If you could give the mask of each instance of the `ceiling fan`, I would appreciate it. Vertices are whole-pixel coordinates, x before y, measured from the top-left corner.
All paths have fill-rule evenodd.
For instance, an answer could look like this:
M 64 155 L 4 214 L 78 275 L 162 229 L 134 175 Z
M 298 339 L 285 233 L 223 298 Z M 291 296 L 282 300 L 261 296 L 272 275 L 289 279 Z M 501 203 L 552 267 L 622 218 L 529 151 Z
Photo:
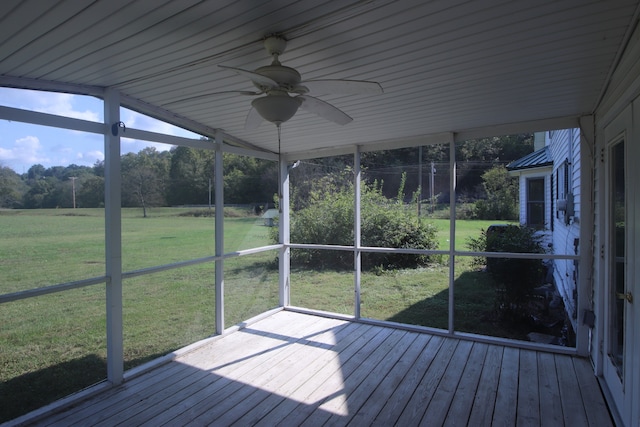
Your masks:
M 279 58 L 286 48 L 286 40 L 278 36 L 269 36 L 264 41 L 264 46 L 273 59 L 270 65 L 260 67 L 253 71 L 221 65 L 220 67 L 230 70 L 250 79 L 259 91 L 240 91 L 239 93 L 247 95 L 260 96 L 251 102 L 252 107 L 249 112 L 245 124 L 246 129 L 256 129 L 264 120 L 274 123 L 278 127 L 295 115 L 299 107 L 337 124 L 344 125 L 352 121 L 351 117 L 336 107 L 318 98 L 308 95 L 308 92 L 344 94 L 379 94 L 384 92 L 379 83 L 371 81 L 351 80 L 315 80 L 303 81 L 299 72 L 293 68 L 285 66 L 280 63 Z

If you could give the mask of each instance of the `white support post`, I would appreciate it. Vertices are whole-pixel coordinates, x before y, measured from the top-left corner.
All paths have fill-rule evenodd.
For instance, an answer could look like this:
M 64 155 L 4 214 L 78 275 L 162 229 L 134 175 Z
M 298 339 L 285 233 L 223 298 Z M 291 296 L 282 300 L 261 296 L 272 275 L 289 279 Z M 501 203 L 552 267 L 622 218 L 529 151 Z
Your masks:
M 107 129 L 104 137 L 105 159 L 105 257 L 107 282 L 106 286 L 107 354 L 107 379 L 113 384 L 120 384 L 123 380 L 124 361 L 123 338 L 122 267 L 121 226 L 121 169 L 120 146 L 120 117 L 119 113 L 120 105 L 119 91 L 107 89 L 104 98 L 104 120 Z
M 592 293 L 593 279 L 593 258 L 592 254 L 594 230 L 595 207 L 594 192 L 594 179 L 592 166 L 594 161 L 593 154 L 595 150 L 594 116 L 587 116 L 580 119 L 580 168 L 581 172 L 580 179 L 580 229 L 579 252 L 580 258 L 578 270 L 578 292 L 577 311 L 576 352 L 582 356 L 589 356 L 589 329 L 583 322 L 585 311 L 594 310 L 590 302 L 590 297 Z
M 357 145 L 354 155 L 354 281 L 355 305 L 354 315 L 357 320 L 361 317 L 361 249 L 361 163 L 360 149 Z
M 215 254 L 217 258 L 215 264 L 215 326 L 217 334 L 222 334 L 225 328 L 224 303 L 224 262 L 222 258 L 224 250 L 224 167 L 222 145 L 222 139 L 220 135 L 216 133 L 215 164 L 214 168 L 215 186 Z
M 279 227 L 279 242 L 282 246 L 280 250 L 279 259 L 279 305 L 285 307 L 290 305 L 290 250 L 289 246 L 290 240 L 290 208 L 289 193 L 290 189 L 289 176 L 289 168 L 285 159 L 281 157 L 279 164 L 280 175 L 279 184 L 279 219 L 278 223 Z
M 455 329 L 454 318 L 455 300 L 454 295 L 455 289 L 454 285 L 455 279 L 455 244 L 456 230 L 455 226 L 456 222 L 456 179 L 456 165 L 455 150 L 456 152 L 455 138 L 451 137 L 449 141 L 450 155 L 450 212 L 450 233 L 449 264 L 449 284 L 448 307 L 448 332 L 453 335 Z

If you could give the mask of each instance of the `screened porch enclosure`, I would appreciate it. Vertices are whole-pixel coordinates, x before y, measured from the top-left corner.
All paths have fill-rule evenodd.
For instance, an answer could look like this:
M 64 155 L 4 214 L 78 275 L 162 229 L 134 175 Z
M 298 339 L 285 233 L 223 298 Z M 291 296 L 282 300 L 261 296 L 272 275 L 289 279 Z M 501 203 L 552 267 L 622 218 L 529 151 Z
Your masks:
M 456 203 L 456 185 L 459 180 L 456 150 L 464 146 L 464 142 L 441 141 L 426 145 L 368 152 L 357 146 L 352 154 L 342 155 L 349 165 L 337 173 L 346 180 L 341 183 L 335 179 L 336 165 L 323 172 L 321 167 L 334 160 L 297 159 L 262 153 L 224 143 L 221 139 L 197 140 L 155 135 L 142 130 L 127 129 L 105 135 L 105 207 L 104 211 L 106 276 L 57 283 L 1 296 L 6 306 L 24 312 L 41 300 L 61 304 L 67 298 L 92 301 L 94 322 L 100 328 L 99 306 L 109 306 L 103 327 L 108 331 L 101 350 L 85 350 L 96 362 L 79 366 L 88 379 L 75 385 L 74 392 L 103 379 L 116 386 L 126 380 L 126 371 L 140 369 L 162 355 L 213 335 L 225 335 L 237 329 L 246 320 L 277 307 L 297 307 L 355 321 L 390 323 L 391 327 L 439 336 L 496 344 L 503 340 L 511 346 L 579 356 L 580 330 L 572 342 L 546 341 L 542 344 L 531 342 L 525 332 L 498 328 L 482 315 L 492 311 L 496 291 L 485 273 L 471 268 L 472 258 L 577 261 L 579 257 L 571 254 L 491 253 L 469 250 L 465 235 L 467 205 Z M 174 218 L 164 233 L 139 235 L 130 213 L 119 207 L 122 196 L 120 138 L 126 135 L 178 145 L 211 155 L 211 173 L 215 184 L 210 215 L 194 226 Z M 249 218 L 250 227 L 238 234 L 235 223 L 225 216 L 225 184 L 225 175 L 233 165 L 225 160 L 224 152 L 249 159 L 256 155 L 275 166 L 277 188 L 273 190 L 278 212 L 273 227 L 267 227 L 260 216 Z M 347 229 L 331 230 L 339 225 L 332 219 L 316 219 L 320 237 L 335 236 L 323 241 L 297 235 L 296 221 L 310 221 L 303 208 L 310 200 L 295 199 L 310 182 L 317 182 L 326 189 L 343 188 L 335 193 L 347 209 Z M 380 226 L 380 218 L 370 215 L 372 202 L 380 212 L 408 217 L 420 227 L 434 227 L 433 245 L 373 242 L 368 233 Z M 402 153 L 410 159 L 389 169 L 375 169 L 385 156 L 398 157 Z M 175 250 L 156 255 L 157 240 L 169 239 Z M 14 111 L 21 120 L 38 122 L 42 116 L 24 111 Z M 148 342 L 150 337 L 155 341 L 142 351 L 139 344 Z M 316 200 L 336 199 L 328 192 Z M 183 294 L 198 295 L 195 303 Z M 144 317 L 152 309 L 154 321 Z M 51 369 L 43 362 L 42 374 Z M 88 321 L 80 314 L 77 323 Z M 106 372 L 101 365 L 106 359 Z
M 358 420 L 463 423 L 509 414 L 506 424 L 599 424 L 639 425 L 640 376 L 637 303 L 640 283 L 638 225 L 640 137 L 640 1 L 376 0 L 199 1 L 137 0 L 92 1 L 6 0 L 0 20 L 0 162 L 30 159 L 74 161 L 85 149 L 101 155 L 89 188 L 72 167 L 57 188 L 65 195 L 46 209 L 0 209 L 0 422 L 64 423 L 65 416 L 85 424 L 97 401 L 105 399 L 100 422 L 183 420 L 255 422 L 272 419 L 358 425 Z M 520 173 L 519 215 L 514 219 L 511 193 L 495 138 L 549 131 L 568 144 L 549 145 L 553 163 Z M 283 95 L 296 110 L 289 120 L 263 120 L 253 105 Z M 10 162 L 24 190 L 53 184 L 41 169 Z M 164 194 L 140 194 L 148 178 L 162 183 Z M 93 199 L 91 208 L 74 206 L 73 187 Z M 147 128 L 130 111 L 161 121 L 163 126 Z M 76 156 L 44 153 L 69 153 L 67 143 L 80 134 Z M 5 201 L 5 163 L 0 164 L 0 201 Z M 543 247 L 535 239 L 549 231 L 554 245 Z M 39 103 L 46 92 L 58 94 L 59 103 Z M 272 78 L 270 63 L 293 78 Z M 74 108 L 75 97 L 92 98 L 87 107 Z M 528 235 L 517 222 L 529 223 L 541 233 Z M 326 377 L 300 366 L 305 357 Z M 10 128 L 26 125 L 40 129 L 17 134 Z M 527 158 L 527 153 L 515 149 L 507 159 Z M 179 127 L 185 133 L 167 134 L 165 124 Z M 478 218 L 502 205 L 504 214 Z M 238 195 L 256 195 L 241 208 Z M 149 148 L 139 158 L 131 143 Z M 45 197 L 35 191 L 21 201 Z M 244 373 L 259 373 L 254 384 Z M 247 397 L 251 405 L 234 405 Z

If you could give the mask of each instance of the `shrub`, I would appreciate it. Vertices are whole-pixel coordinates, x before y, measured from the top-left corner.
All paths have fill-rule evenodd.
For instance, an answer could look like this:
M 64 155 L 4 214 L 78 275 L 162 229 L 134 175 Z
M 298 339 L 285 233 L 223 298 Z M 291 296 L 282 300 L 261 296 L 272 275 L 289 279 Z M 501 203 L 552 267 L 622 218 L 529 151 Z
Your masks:
M 543 278 L 544 268 L 542 260 L 536 259 L 498 258 L 491 257 L 483 258 L 476 257 L 473 262 L 476 266 L 484 261 L 488 271 L 494 278 L 498 286 L 503 290 L 503 294 L 499 298 L 499 304 L 502 309 L 517 310 L 527 301 L 532 292 L 533 288 L 540 284 Z M 486 231 L 481 229 L 481 234 L 478 238 L 469 240 L 468 247 L 474 251 L 523 253 L 545 253 L 541 240 L 535 229 L 525 226 L 505 225 L 489 227 Z
M 456 219 L 461 220 L 472 220 L 478 218 L 478 210 L 475 203 L 461 203 L 456 205 Z
M 388 199 L 382 193 L 382 185 L 377 183 L 370 185 L 363 183 L 361 197 L 361 242 L 362 246 L 423 249 L 436 249 L 436 227 L 418 218 L 414 204 L 407 205 L 402 202 L 402 187 L 397 199 Z M 319 185 L 315 190 L 311 191 L 309 204 L 291 215 L 290 230 L 291 242 L 352 246 L 354 241 L 354 186 L 339 188 L 329 185 Z M 351 251 L 305 249 L 292 251 L 292 261 L 314 267 L 353 268 L 353 255 Z M 428 256 L 416 254 L 364 253 L 362 255 L 362 264 L 364 269 L 379 268 L 388 269 L 414 267 L 426 264 L 429 260 Z M 273 238 L 277 239 L 274 229 Z

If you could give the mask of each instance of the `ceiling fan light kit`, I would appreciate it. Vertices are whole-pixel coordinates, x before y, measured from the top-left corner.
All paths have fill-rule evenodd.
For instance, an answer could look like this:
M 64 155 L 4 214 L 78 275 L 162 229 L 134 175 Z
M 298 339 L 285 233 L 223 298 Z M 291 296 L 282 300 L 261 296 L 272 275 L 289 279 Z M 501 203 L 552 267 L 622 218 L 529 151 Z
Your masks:
M 238 93 L 256 95 L 265 95 L 252 101 L 252 108 L 247 116 L 246 129 L 257 128 L 262 119 L 275 124 L 279 127 L 283 123 L 292 118 L 300 108 L 315 114 L 327 120 L 343 125 L 354 120 L 336 107 L 315 97 L 308 95 L 309 87 L 321 90 L 325 93 L 350 94 L 378 94 L 383 92 L 379 83 L 370 81 L 348 80 L 314 80 L 303 82 L 300 73 L 293 68 L 281 65 L 278 57 L 286 50 L 286 40 L 278 36 L 269 36 L 264 41 L 264 45 L 268 53 L 273 59 L 270 65 L 261 67 L 253 71 L 220 65 L 220 67 L 231 70 L 250 79 L 260 92 L 255 93 L 243 91 Z M 291 97 L 290 92 L 296 95 Z
M 257 110 L 257 111 L 263 119 L 279 126 L 294 116 L 300 106 L 301 102 L 299 98 L 290 96 L 284 92 L 280 94 L 273 93 L 264 97 L 254 99 L 251 103 L 252 107 Z

